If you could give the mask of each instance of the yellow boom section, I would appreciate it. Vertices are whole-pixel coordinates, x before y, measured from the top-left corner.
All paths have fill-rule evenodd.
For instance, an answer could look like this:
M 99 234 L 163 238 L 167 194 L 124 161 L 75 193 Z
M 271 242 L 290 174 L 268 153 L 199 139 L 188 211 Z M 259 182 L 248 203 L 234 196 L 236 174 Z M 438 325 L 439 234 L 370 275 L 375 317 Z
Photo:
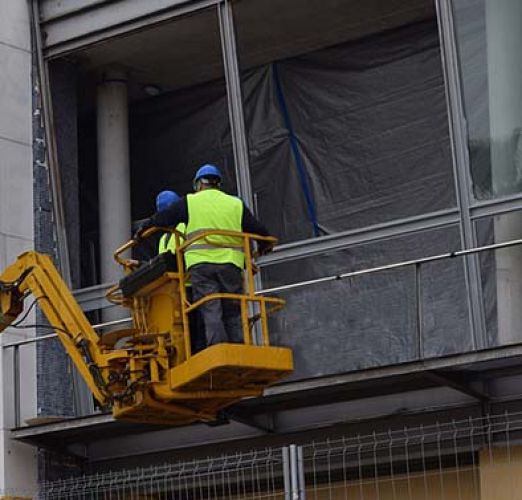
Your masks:
M 27 252 L 19 256 L 17 260 L 0 274 L 0 333 L 10 324 L 23 309 L 23 299 L 27 294 L 31 293 L 58 336 L 64 347 L 92 392 L 101 405 L 108 404 L 109 394 L 104 391 L 104 382 L 100 369 L 107 365 L 107 358 L 97 346 L 98 336 L 57 271 L 49 256 L 33 252 Z

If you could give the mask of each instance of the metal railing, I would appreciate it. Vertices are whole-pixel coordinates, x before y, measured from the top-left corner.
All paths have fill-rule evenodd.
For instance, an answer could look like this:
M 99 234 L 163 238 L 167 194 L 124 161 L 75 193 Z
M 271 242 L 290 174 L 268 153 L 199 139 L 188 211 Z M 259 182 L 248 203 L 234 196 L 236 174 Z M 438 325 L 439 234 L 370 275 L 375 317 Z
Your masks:
M 522 466 L 522 413 L 507 413 L 457 420 L 350 436 L 299 445 L 291 444 L 285 446 L 190 460 L 180 462 L 70 478 L 41 484 L 40 498 L 48 500 L 75 499 L 159 498 L 178 499 L 242 499 L 321 500 L 325 499 L 366 500 L 380 499 L 409 500 L 429 499 L 466 500 L 481 498 L 480 493 L 489 492 L 488 498 L 518 499 Z
M 329 441 L 308 444 L 303 447 L 303 471 L 308 498 L 339 498 L 362 499 L 368 498 L 419 499 L 437 498 L 462 500 L 480 498 L 481 479 L 484 485 L 486 476 L 491 474 L 492 469 L 506 467 L 506 472 L 512 474 L 517 466 L 522 470 L 520 450 L 522 434 L 522 413 L 506 413 L 501 415 L 472 418 L 410 428 L 395 429 L 363 436 L 358 435 Z M 508 500 L 517 498 L 518 493 L 508 484 L 502 497 Z M 489 483 L 485 486 L 493 490 L 499 485 Z
M 241 499 L 245 498 L 258 499 L 283 499 L 285 470 L 285 464 L 282 450 L 277 448 L 245 452 L 148 467 L 73 478 L 42 484 L 40 498 L 45 499 L 123 498 L 130 499 L 146 498 L 153 499 L 165 498 L 172 499 Z
M 345 279 L 391 270 L 413 266 L 417 269 L 423 264 L 484 252 L 494 250 L 512 247 L 522 245 L 522 238 L 510 241 L 482 246 L 469 249 L 443 253 L 427 257 L 402 261 L 396 263 L 378 266 L 355 271 L 347 272 L 295 283 L 264 289 L 258 292 L 263 294 L 279 292 L 328 282 Z

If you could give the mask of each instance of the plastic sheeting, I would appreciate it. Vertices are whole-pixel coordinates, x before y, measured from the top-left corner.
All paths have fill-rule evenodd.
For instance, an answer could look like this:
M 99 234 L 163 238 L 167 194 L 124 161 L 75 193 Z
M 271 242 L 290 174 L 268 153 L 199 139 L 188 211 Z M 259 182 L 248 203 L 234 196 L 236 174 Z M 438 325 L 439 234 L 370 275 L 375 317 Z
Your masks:
M 243 74 L 243 93 L 255 204 L 259 217 L 282 242 L 312 237 L 316 232 L 333 233 L 456 206 L 439 44 L 435 21 L 427 21 L 251 70 Z M 468 350 L 471 346 L 462 262 L 456 261 L 426 268 L 421 296 L 424 310 L 421 344 L 418 336 L 414 274 L 412 268 L 359 279 L 300 290 L 288 294 L 288 307 L 273 322 L 274 341 L 294 347 L 297 362 L 296 379 L 405 361 L 420 356 L 434 356 Z M 133 107 L 131 115 L 134 219 L 150 214 L 156 192 L 169 187 L 183 194 L 190 190 L 192 173 L 202 162 L 215 162 L 225 170 L 227 191 L 234 192 L 234 169 L 224 85 L 222 81 L 155 98 Z M 457 249 L 460 243 L 458 230 L 453 228 L 270 267 L 263 272 L 264 286 L 295 282 L 303 279 Z
M 445 99 L 436 25 L 431 21 L 414 25 L 277 63 L 277 71 L 298 145 L 310 183 L 319 225 L 327 234 L 433 211 L 455 205 Z M 308 216 L 295 160 L 292 156 L 288 130 L 285 126 L 275 88 L 273 66 L 252 72 L 245 80 L 246 116 L 248 127 L 254 188 L 260 215 L 285 242 L 313 236 L 313 229 Z
M 472 349 L 465 277 L 462 259 L 451 259 L 422 265 L 420 277 L 420 286 L 417 291 L 414 266 L 282 292 L 281 296 L 287 300 L 287 307 L 272 319 L 271 336 L 276 343 L 291 346 L 296 357 L 295 379 L 313 377 L 468 351 Z M 263 284 L 268 287 L 329 275 L 340 270 L 347 272 L 459 249 L 459 233 L 458 226 L 360 246 L 317 257 L 304 259 L 269 267 L 263 272 Z M 420 298 L 420 310 L 417 303 L 417 292 Z M 421 320 L 419 328 L 418 319 L 419 312 Z
M 498 330 L 497 290 L 497 274 L 496 251 L 488 251 L 479 253 L 482 298 L 487 339 L 487 346 L 495 346 L 499 345 Z M 478 245 L 483 246 L 498 243 L 495 239 L 494 225 L 494 221 L 492 217 L 488 217 L 477 221 L 475 225 L 477 235 Z
M 436 24 L 428 21 L 276 63 L 281 91 L 292 125 L 319 225 L 327 234 L 454 206 L 455 202 L 443 81 Z M 152 210 L 155 193 L 168 186 L 184 193 L 191 189 L 191 175 L 202 162 L 215 162 L 225 170 L 227 191 L 235 192 L 234 168 L 224 84 L 217 82 L 148 100 L 133 108 L 131 115 L 134 219 L 144 217 Z M 254 193 L 259 216 L 282 241 L 293 241 L 314 236 L 300 173 L 291 146 L 291 138 L 277 90 L 273 64 L 246 72 L 243 77 L 244 102 Z

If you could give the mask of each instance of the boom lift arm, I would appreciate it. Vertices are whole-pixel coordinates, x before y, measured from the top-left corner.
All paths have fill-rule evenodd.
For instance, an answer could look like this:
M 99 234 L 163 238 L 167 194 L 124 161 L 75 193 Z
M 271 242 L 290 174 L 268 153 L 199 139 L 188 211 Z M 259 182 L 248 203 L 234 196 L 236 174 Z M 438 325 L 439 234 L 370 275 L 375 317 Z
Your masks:
M 115 418 L 144 422 L 178 425 L 215 419 L 217 411 L 247 396 L 259 396 L 265 387 L 293 371 L 292 353 L 288 348 L 269 346 L 267 314 L 284 306 L 283 299 L 255 295 L 251 257 L 251 242 L 261 236 L 223 231 L 205 232 L 182 244 L 180 234 L 172 229 L 178 242 L 176 255 L 164 254 L 137 270 L 134 261 L 122 257 L 123 252 L 137 244 L 133 239 L 116 251 L 115 258 L 127 275 L 107 293 L 107 299 L 132 311 L 133 327 L 99 336 L 94 330 L 48 256 L 34 252 L 26 252 L 0 274 L 0 332 L 6 329 L 22 312 L 25 297 L 32 294 L 92 393 L 101 405 L 111 407 Z M 188 277 L 183 268 L 183 253 L 196 239 L 212 244 L 212 235 L 218 233 L 243 244 L 246 260 L 246 294 L 213 294 L 191 305 L 187 300 L 185 287 Z M 188 314 L 208 300 L 237 300 L 240 304 L 245 344 L 220 344 L 209 347 L 195 355 L 191 355 Z M 256 343 L 252 331 L 253 323 L 260 322 L 262 339 Z M 149 237 L 154 231 L 166 228 L 153 228 L 144 235 Z M 259 310 L 257 314 L 249 315 L 249 307 Z
M 0 275 L 0 332 L 4 331 L 23 311 L 24 299 L 31 293 L 49 322 L 50 326 L 54 329 L 66 351 L 75 364 L 92 393 L 102 406 L 109 405 L 111 396 L 100 370 L 109 364 L 109 360 L 117 358 L 118 352 L 113 351 L 108 355 L 102 351 L 98 344 L 99 338 L 58 272 L 49 256 L 30 251 L 23 254 Z M 125 350 L 118 354 L 125 357 Z

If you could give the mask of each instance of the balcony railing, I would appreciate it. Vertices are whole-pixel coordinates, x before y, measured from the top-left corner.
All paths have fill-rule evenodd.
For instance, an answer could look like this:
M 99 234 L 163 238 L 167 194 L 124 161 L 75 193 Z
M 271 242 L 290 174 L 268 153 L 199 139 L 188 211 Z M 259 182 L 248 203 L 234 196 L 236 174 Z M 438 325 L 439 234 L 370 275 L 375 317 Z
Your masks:
M 469 249 L 450 252 L 363 269 L 331 275 L 309 280 L 290 283 L 279 286 L 258 290 L 255 294 L 264 295 L 283 294 L 290 291 L 310 287 L 377 274 L 399 269 L 413 269 L 415 278 L 413 282 L 415 301 L 415 311 L 416 325 L 415 329 L 416 347 L 416 360 L 423 360 L 423 343 L 424 339 L 423 328 L 422 296 L 423 290 L 423 267 L 435 262 L 459 259 L 486 252 L 493 252 L 522 245 L 522 239 L 517 239 L 500 243 L 491 244 Z M 10 353 L 12 370 L 13 388 L 14 427 L 19 427 L 22 423 L 22 417 L 20 408 L 23 374 L 23 368 L 20 362 L 20 353 L 22 349 L 40 342 L 46 342 L 57 337 L 55 333 L 8 343 L 3 346 L 4 350 Z M 99 311 L 112 306 L 104 297 L 111 285 L 104 284 L 96 286 L 78 290 L 74 294 L 78 302 L 85 312 Z M 92 325 L 96 330 L 107 329 L 117 325 L 130 322 L 132 318 L 128 317 L 113 321 Z M 509 344 L 512 346 L 522 345 L 522 338 L 521 342 Z

